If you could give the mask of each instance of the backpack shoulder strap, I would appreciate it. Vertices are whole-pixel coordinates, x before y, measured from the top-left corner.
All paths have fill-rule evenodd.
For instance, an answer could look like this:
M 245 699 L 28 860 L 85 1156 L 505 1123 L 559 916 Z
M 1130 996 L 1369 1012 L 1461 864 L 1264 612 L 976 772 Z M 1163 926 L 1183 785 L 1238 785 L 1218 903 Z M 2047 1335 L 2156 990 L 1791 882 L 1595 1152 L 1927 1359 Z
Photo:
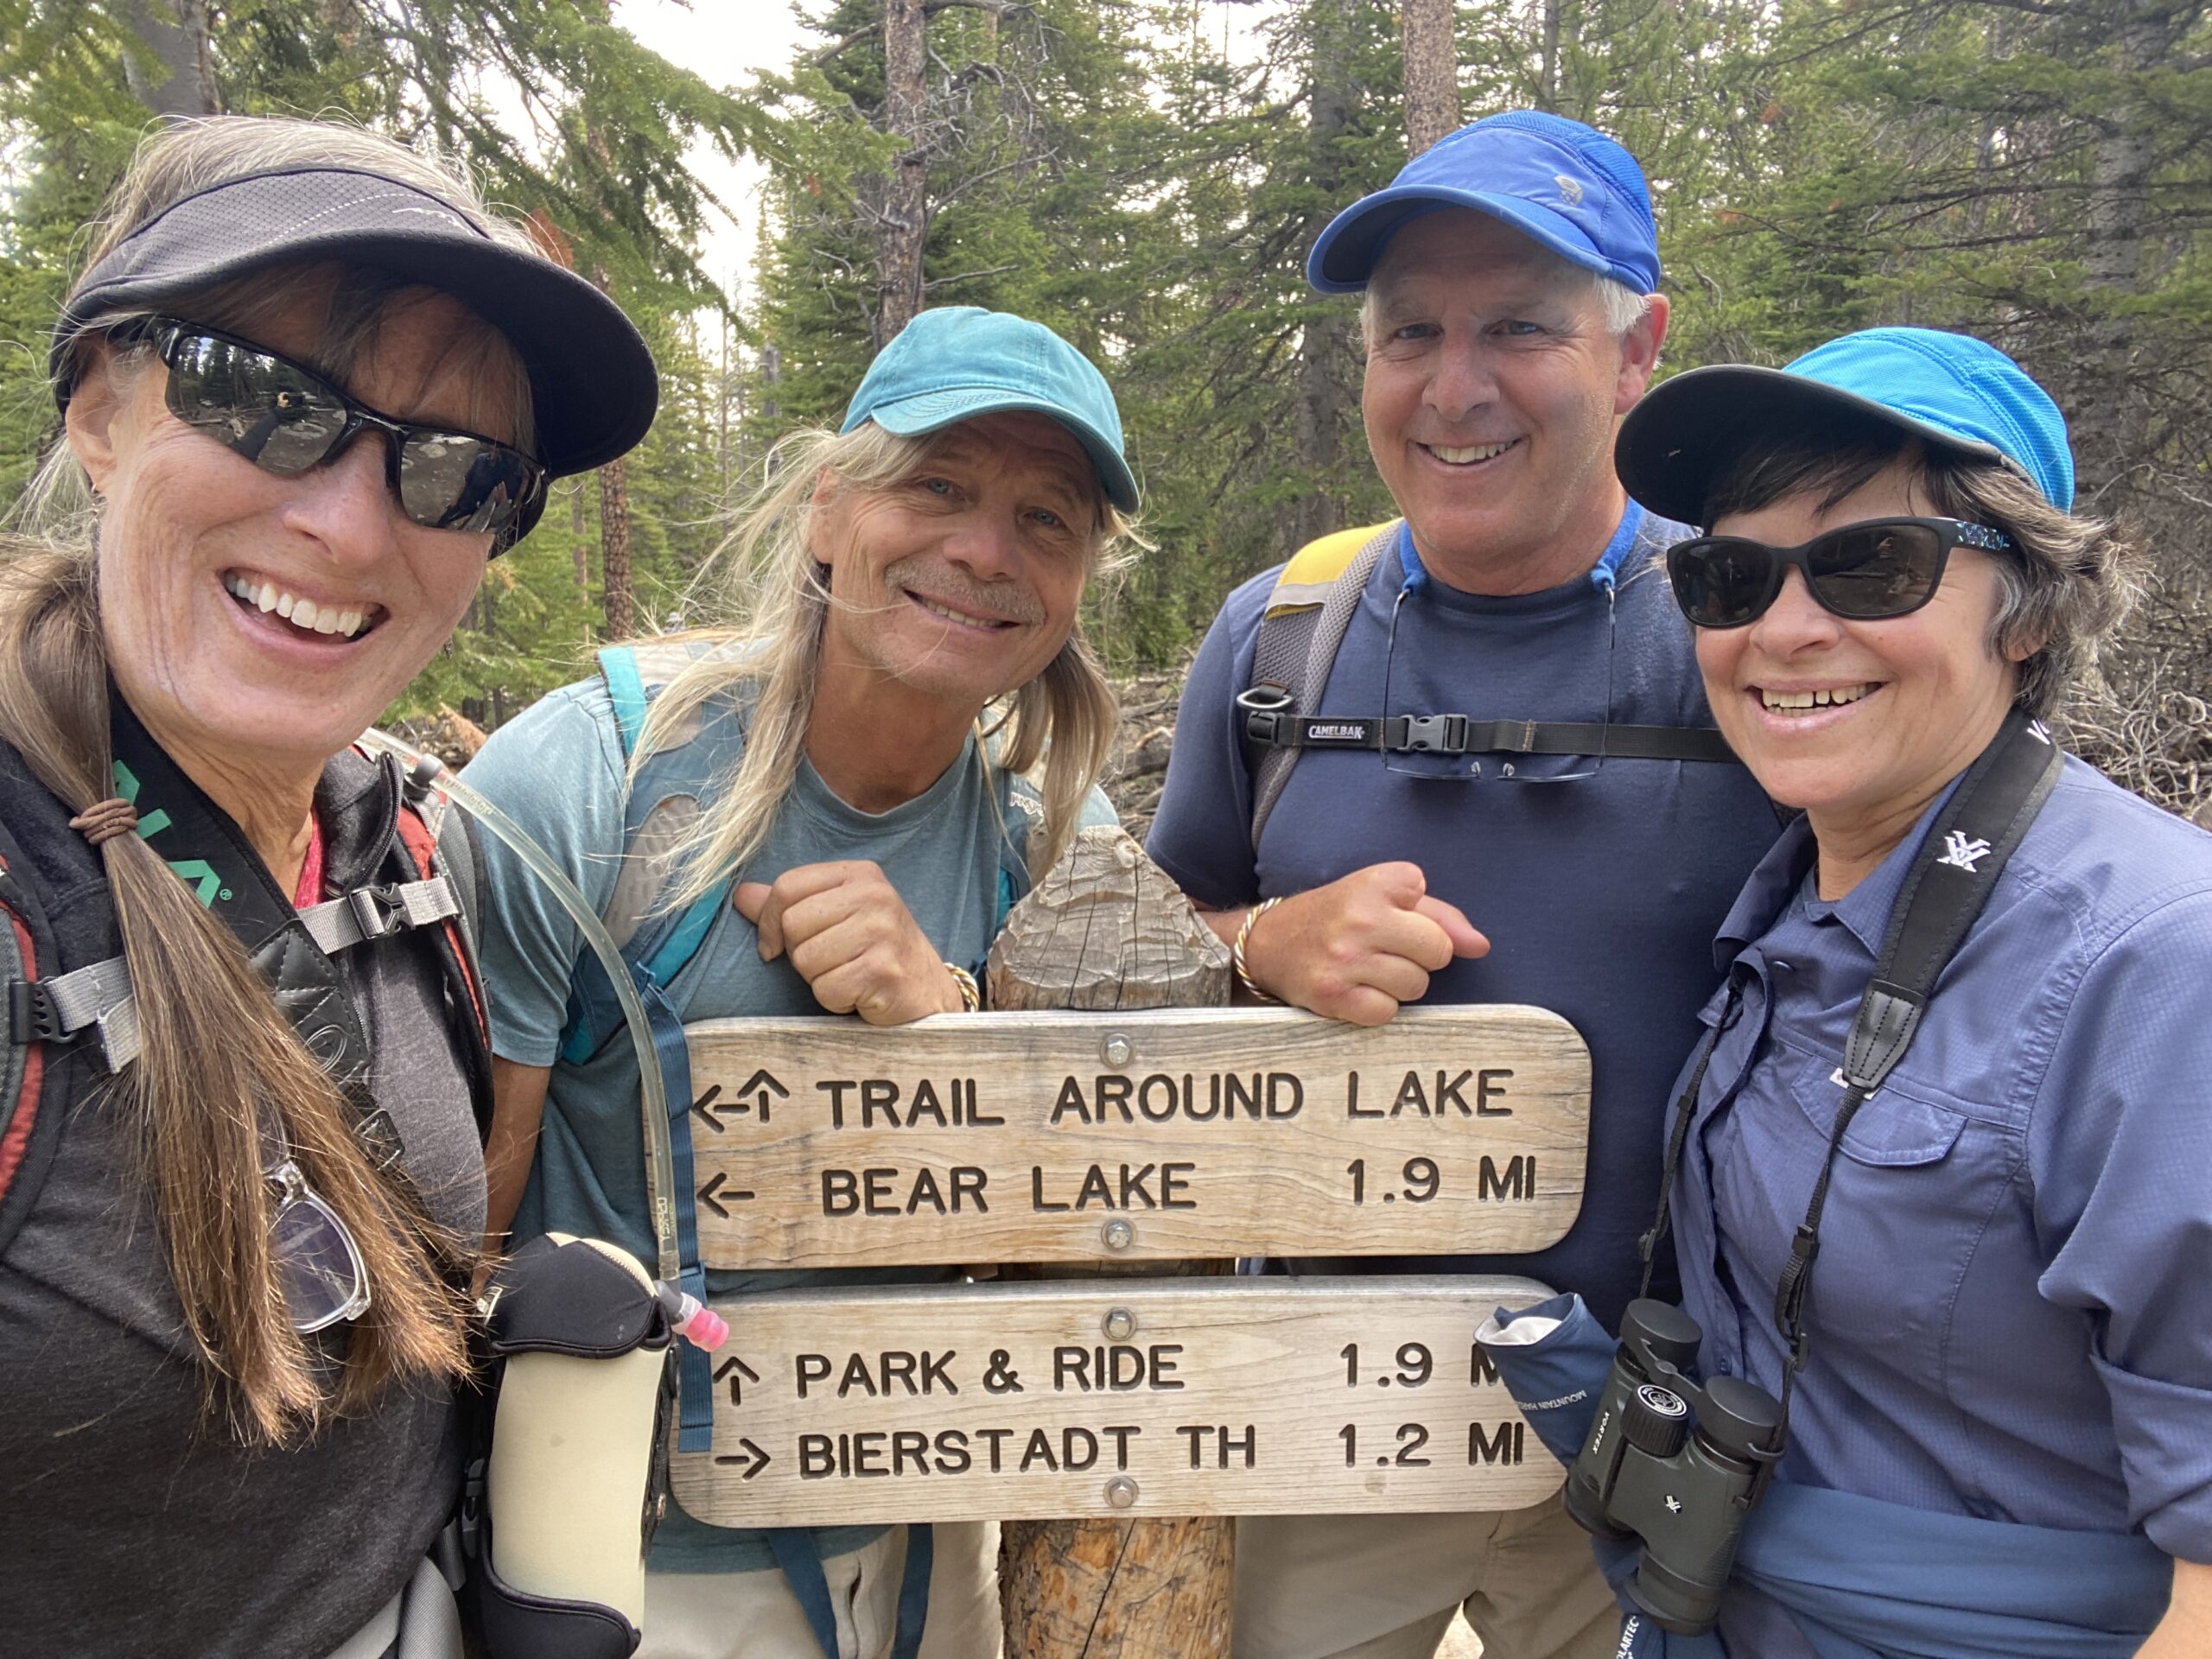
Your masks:
M 674 1192 L 659 1196 L 674 1209 L 681 1288 L 704 1302 L 707 1288 L 697 1240 L 689 1119 L 692 1097 L 688 1050 L 682 1022 L 664 990 L 695 955 L 726 901 L 731 880 L 726 878 L 680 912 L 648 912 L 622 945 L 622 957 L 646 1014 L 649 1038 L 663 1073 L 670 1108 L 669 1136 Z M 698 800 L 742 756 L 743 728 L 734 712 L 710 711 L 638 764 L 625 798 L 624 840 L 626 857 L 657 809 L 679 796 Z M 709 641 L 674 640 L 602 650 L 598 655 L 626 760 L 633 755 L 653 699 L 686 665 L 715 647 Z M 571 969 L 568 1011 L 561 1037 L 560 1059 L 580 1065 L 598 1052 L 626 1025 L 626 1016 L 598 953 L 587 949 Z M 705 1350 L 684 1343 L 678 1359 L 677 1449 L 689 1453 L 712 1447 L 712 1379 Z
M 698 798 L 742 756 L 743 728 L 734 721 L 709 719 L 689 737 L 657 750 L 640 765 L 625 803 L 624 849 L 627 854 L 656 810 L 676 797 Z M 603 648 L 597 655 L 626 760 L 633 753 L 653 700 L 675 676 L 712 646 L 699 641 L 675 640 Z M 658 988 L 669 985 L 693 958 L 728 897 L 730 882 L 727 878 L 680 912 L 648 914 L 623 944 L 623 957 L 636 976 Z M 571 970 L 569 1006 L 562 1034 L 560 1057 L 578 1065 L 600 1051 L 622 1027 L 622 1012 L 594 953 L 586 950 Z
M 635 647 L 618 645 L 601 650 L 596 655 L 600 671 L 612 703 L 626 760 L 634 753 L 649 708 L 650 700 L 645 686 Z
M 456 1012 L 467 1015 L 461 1020 L 463 1057 L 480 1136 L 488 1135 L 492 1105 L 492 1058 L 486 1004 L 476 952 L 481 916 L 480 860 L 465 818 L 433 785 L 427 772 L 409 778 L 396 820 L 397 859 L 424 885 L 441 882 L 454 900 L 451 912 L 438 917 L 433 944 Z
M 1296 715 L 1309 712 L 1318 702 L 1367 582 L 1396 537 L 1399 520 L 1386 524 L 1338 531 L 1308 543 L 1284 565 L 1263 613 L 1255 645 L 1250 685 L 1236 700 L 1240 737 L 1248 711 Z M 1249 753 L 1253 804 L 1249 841 L 1256 854 L 1263 830 L 1298 760 L 1298 749 L 1269 747 Z
M 0 1055 L 0 1242 L 13 1234 L 7 1218 L 21 1219 L 21 1206 L 11 1211 L 5 1199 L 31 1156 L 34 1132 L 38 1129 L 47 1055 L 45 1044 L 13 1036 Z M 5 974 L 11 1007 L 22 999 L 17 988 L 39 984 L 39 952 L 32 925 L 35 912 L 14 881 L 3 855 L 0 855 L 0 974 Z

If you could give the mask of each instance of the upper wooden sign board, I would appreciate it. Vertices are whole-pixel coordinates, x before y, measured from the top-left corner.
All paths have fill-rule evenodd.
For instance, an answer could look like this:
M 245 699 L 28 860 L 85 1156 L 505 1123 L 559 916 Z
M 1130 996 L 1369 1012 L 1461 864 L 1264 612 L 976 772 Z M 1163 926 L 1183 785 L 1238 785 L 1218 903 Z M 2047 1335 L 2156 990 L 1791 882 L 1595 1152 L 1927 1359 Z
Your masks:
M 1534 1007 L 1488 1006 L 1408 1009 L 1384 1027 L 1365 1029 L 1292 1011 L 1232 1009 L 946 1016 L 888 1031 L 835 1019 L 723 1020 L 690 1026 L 695 1185 L 702 1258 L 709 1269 L 1105 1261 L 1166 1257 L 1524 1253 L 1564 1236 L 1580 1207 L 1587 1141 L 1590 1068 L 1586 1047 L 1564 1019 Z
M 773 1293 L 724 1304 L 733 1336 L 715 1358 L 713 1450 L 671 1457 L 672 1492 L 695 1517 L 730 1527 L 1082 1516 L 1478 1511 L 1524 1508 L 1551 1494 L 1565 1473 L 1524 1421 L 1472 1338 L 1497 1306 L 1522 1306 L 1549 1294 L 1534 1281 L 1505 1277 L 1158 1280 Z

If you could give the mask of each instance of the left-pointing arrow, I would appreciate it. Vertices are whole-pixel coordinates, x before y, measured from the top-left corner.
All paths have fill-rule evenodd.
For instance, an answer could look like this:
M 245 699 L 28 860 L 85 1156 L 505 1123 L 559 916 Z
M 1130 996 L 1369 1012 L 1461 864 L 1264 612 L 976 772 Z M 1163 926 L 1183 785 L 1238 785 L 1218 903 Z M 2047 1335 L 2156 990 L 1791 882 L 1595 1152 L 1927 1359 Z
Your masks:
M 727 1218 L 730 1213 L 722 1199 L 733 1203 L 753 1199 L 756 1195 L 753 1191 L 725 1185 L 727 1177 L 721 1172 L 715 1172 L 696 1192 L 697 1199 L 709 1207 L 719 1216 Z
M 721 1085 L 710 1086 L 691 1106 L 690 1109 L 716 1134 L 727 1133 L 718 1113 L 713 1109 L 721 1092 Z

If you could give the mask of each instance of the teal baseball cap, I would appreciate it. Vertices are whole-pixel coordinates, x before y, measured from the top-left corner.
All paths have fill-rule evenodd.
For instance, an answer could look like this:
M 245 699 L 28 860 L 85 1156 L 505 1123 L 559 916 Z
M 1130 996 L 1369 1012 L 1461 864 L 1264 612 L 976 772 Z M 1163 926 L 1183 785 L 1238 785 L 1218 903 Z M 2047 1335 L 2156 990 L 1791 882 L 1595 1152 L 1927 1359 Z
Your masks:
M 1616 447 L 1616 468 L 1630 495 L 1655 512 L 1684 522 L 1699 523 L 1715 477 L 1753 440 L 1786 432 L 1840 443 L 1873 429 L 1900 432 L 1942 449 L 1999 463 L 2024 476 L 2053 506 L 2069 512 L 2075 497 L 2075 468 L 2065 419 L 2048 393 L 2003 351 L 1969 335 L 1916 327 L 1891 327 L 1859 331 L 1827 342 L 1779 369 L 1726 364 L 1688 371 L 1652 389 L 1625 417 Z
M 972 307 L 953 307 L 921 311 L 874 359 L 853 397 L 839 431 L 848 434 L 868 420 L 899 435 L 918 436 L 985 414 L 1031 410 L 1057 421 L 1076 436 L 1091 459 L 1108 499 L 1122 512 L 1135 512 L 1139 504 L 1138 485 L 1123 454 L 1122 428 L 1115 398 L 1104 378 L 1089 360 L 1051 330 L 1025 318 Z

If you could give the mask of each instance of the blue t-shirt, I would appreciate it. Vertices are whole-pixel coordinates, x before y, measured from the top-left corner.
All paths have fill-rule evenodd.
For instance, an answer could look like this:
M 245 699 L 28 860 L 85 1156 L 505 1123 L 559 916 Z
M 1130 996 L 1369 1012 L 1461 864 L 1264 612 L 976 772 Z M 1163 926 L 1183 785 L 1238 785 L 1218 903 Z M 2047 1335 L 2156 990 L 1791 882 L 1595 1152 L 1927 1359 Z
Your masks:
M 1906 1057 L 1853 1118 L 1834 1166 L 1806 1314 L 1810 1358 L 1793 1392 L 1783 1478 L 1940 1512 L 2083 1532 L 2138 1532 L 2179 1559 L 2212 1562 L 2212 839 L 2071 760 L 1936 988 Z M 1806 825 L 1794 825 L 1756 871 L 1719 933 L 1716 960 L 1735 965 L 1741 1008 L 1707 1070 L 1676 1194 L 1685 1305 L 1704 1330 L 1703 1364 L 1778 1392 L 1785 1355 L 1771 1315 L 1776 1282 L 1817 1178 L 1844 1090 L 1836 1079 L 1845 1041 L 1912 859 L 1948 792 L 1878 867 L 1840 901 L 1821 901 L 1808 878 L 1815 848 Z M 1732 1595 L 1727 1625 L 1751 1651 L 1796 1654 L 1777 1610 Z
M 585 944 L 575 923 L 555 897 L 504 844 L 486 836 L 482 956 L 494 1053 L 517 1064 L 552 1067 L 535 1163 L 512 1231 L 517 1243 L 552 1230 L 613 1242 L 650 1263 L 657 1255 L 647 1209 L 637 1058 L 629 1037 L 619 1033 L 580 1065 L 556 1060 L 571 973 Z M 1001 807 L 1001 774 L 986 765 L 972 736 L 953 765 L 924 793 L 882 815 L 862 812 L 838 798 L 803 758 L 791 794 L 744 879 L 770 883 L 792 867 L 846 859 L 876 862 L 943 958 L 964 964 L 982 959 L 997 925 L 1003 840 L 1011 835 L 1018 855 L 1030 821 L 1019 797 Z M 623 943 L 656 903 L 663 867 L 625 853 L 625 759 L 613 704 L 598 677 L 554 692 L 498 731 L 463 774 L 544 847 Z M 753 926 L 727 904 L 665 993 L 682 1020 L 822 1014 L 811 989 L 785 957 L 761 962 Z M 672 1507 L 656 1537 L 650 1564 L 654 1571 L 763 1570 L 776 1564 L 761 1532 L 709 1527 Z M 940 1281 L 950 1268 L 709 1272 L 715 1298 L 804 1285 Z M 816 1529 L 823 1555 L 860 1548 L 886 1529 L 874 1526 Z M 677 798 L 647 818 L 639 842 L 681 831 L 690 803 Z M 1095 791 L 1083 821 L 1112 823 L 1112 810 Z
M 1268 823 L 1255 859 L 1249 842 L 1250 786 L 1232 697 L 1249 684 L 1260 618 L 1276 581 L 1272 570 L 1235 591 L 1205 640 L 1183 696 L 1169 775 L 1147 846 L 1152 856 L 1198 901 L 1223 908 L 1310 890 L 1378 861 L 1410 861 L 1424 869 L 1430 893 L 1460 907 L 1492 944 L 1487 957 L 1454 962 L 1432 979 L 1427 1001 L 1525 1003 L 1556 1011 L 1573 1025 L 1592 1050 L 1593 1095 L 1586 1201 L 1573 1230 L 1557 1246 L 1522 1257 L 1455 1255 L 1452 1238 L 1439 1236 L 1434 1257 L 1332 1264 L 1351 1271 L 1516 1273 L 1581 1294 L 1610 1328 L 1636 1290 L 1637 1243 L 1656 1202 L 1665 1090 L 1695 1032 L 1696 1014 L 1716 980 L 1709 953 L 1712 929 L 1777 830 L 1772 808 L 1746 771 L 1732 764 L 1607 759 L 1592 775 L 1524 782 L 1529 773 L 1587 772 L 1590 763 L 1559 757 L 1513 757 L 1515 778 L 1499 777 L 1500 757 L 1382 756 L 1354 750 L 1303 753 Z M 1358 715 L 1435 713 L 1567 721 L 1618 723 L 1711 726 L 1688 628 L 1675 606 L 1656 553 L 1692 531 L 1630 509 L 1614 589 L 1588 576 L 1533 594 L 1486 598 L 1420 580 L 1397 613 L 1395 650 L 1389 650 L 1393 610 L 1409 573 L 1395 556 L 1380 559 L 1337 657 L 1316 712 Z M 1423 776 L 1399 766 L 1465 769 L 1456 777 Z

